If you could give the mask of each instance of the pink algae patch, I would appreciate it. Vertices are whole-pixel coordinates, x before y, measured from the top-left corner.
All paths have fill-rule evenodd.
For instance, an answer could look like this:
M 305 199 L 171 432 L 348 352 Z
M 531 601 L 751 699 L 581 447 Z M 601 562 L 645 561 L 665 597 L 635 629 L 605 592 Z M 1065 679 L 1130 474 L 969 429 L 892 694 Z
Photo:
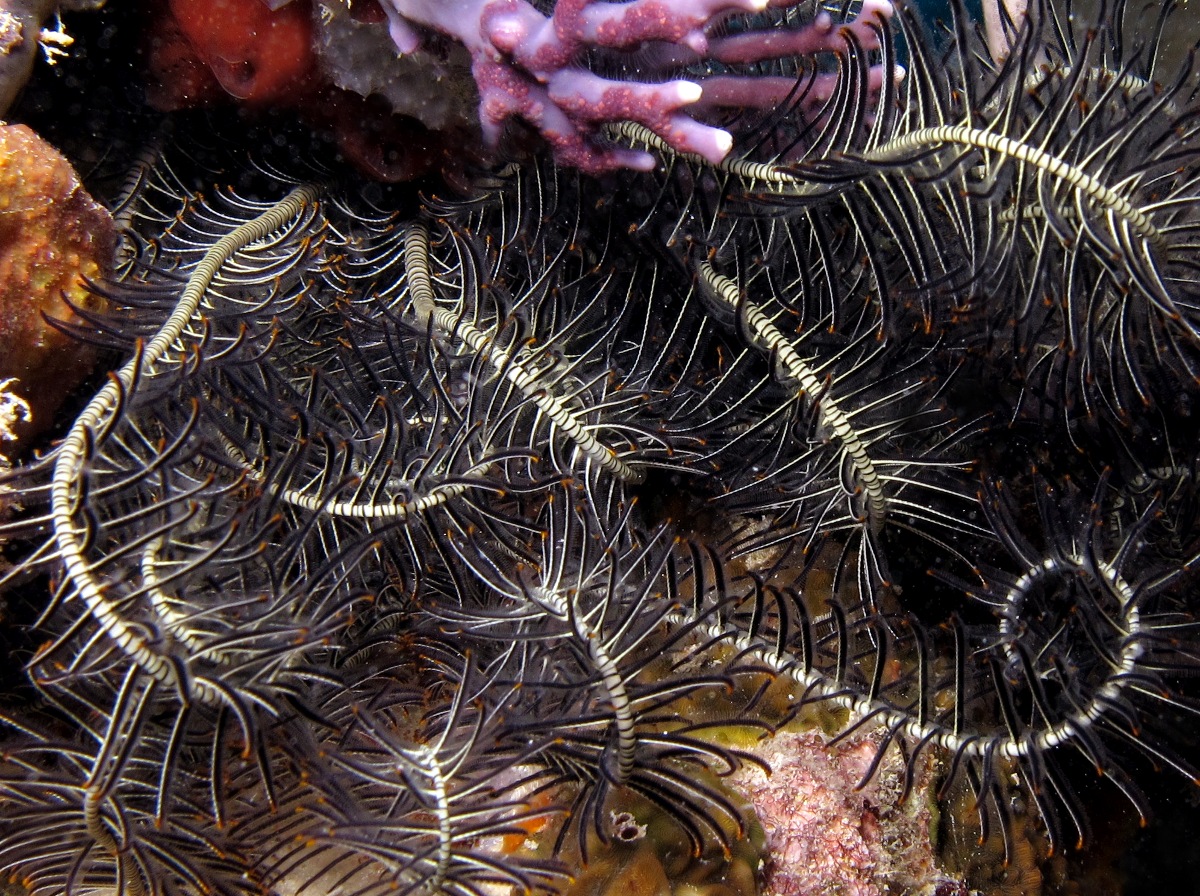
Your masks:
M 940 872 L 930 839 L 933 812 L 927 792 L 933 774 L 922 761 L 911 796 L 903 801 L 905 763 L 896 747 L 891 747 L 871 781 L 862 790 L 855 789 L 870 768 L 881 738 L 877 732 L 858 733 L 833 747 L 820 732 L 781 733 L 754 750 L 774 769 L 770 776 L 750 765 L 737 772 L 732 784 L 752 802 L 768 838 L 762 896 L 878 896 L 898 892 L 931 892 L 951 879 Z

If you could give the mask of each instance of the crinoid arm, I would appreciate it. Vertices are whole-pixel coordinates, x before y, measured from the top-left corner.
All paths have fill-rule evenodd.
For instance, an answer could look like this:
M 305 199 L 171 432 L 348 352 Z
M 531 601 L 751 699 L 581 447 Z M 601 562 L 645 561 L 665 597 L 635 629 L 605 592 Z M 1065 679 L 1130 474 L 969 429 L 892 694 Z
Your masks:
M 761 671 L 696 648 L 704 643 L 691 626 L 668 629 L 685 574 L 672 558 L 673 542 L 663 530 L 643 534 L 630 525 L 636 507 L 599 507 L 582 501 L 584 490 L 571 486 L 552 492 L 515 563 L 506 563 L 487 538 L 463 531 L 450 533 L 450 547 L 479 577 L 484 587 L 465 600 L 430 605 L 427 610 L 457 637 L 475 637 L 488 666 L 520 686 L 520 698 L 501 739 L 528 756 L 522 764 L 525 788 L 552 794 L 567 806 L 554 849 L 574 848 L 586 863 L 590 841 L 609 842 L 609 816 L 632 798 L 649 801 L 677 824 L 697 856 L 713 842 L 732 848 L 731 831 L 741 831 L 744 822 L 735 802 L 705 776 L 709 770 L 726 776 L 750 758 L 706 735 L 707 729 L 725 726 L 766 727 L 751 716 L 732 713 L 718 725 L 689 722 L 681 708 L 708 699 L 725 700 L 739 680 L 752 678 Z

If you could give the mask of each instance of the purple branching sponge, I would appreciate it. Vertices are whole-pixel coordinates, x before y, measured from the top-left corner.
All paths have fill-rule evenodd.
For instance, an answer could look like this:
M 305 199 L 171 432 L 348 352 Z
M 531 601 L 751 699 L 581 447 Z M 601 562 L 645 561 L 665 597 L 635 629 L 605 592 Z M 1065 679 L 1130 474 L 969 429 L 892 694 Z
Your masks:
M 409 54 L 418 48 L 426 28 L 460 41 L 470 51 L 473 75 L 480 93 L 480 117 L 486 139 L 494 144 L 505 121 L 514 117 L 531 123 L 552 147 L 558 161 L 594 173 L 624 168 L 647 170 L 655 164 L 649 153 L 607 145 L 600 131 L 605 123 L 630 120 L 648 127 L 677 151 L 695 154 L 717 164 L 733 147 L 729 132 L 703 123 L 682 110 L 728 105 L 728 96 L 758 96 L 757 106 L 786 96 L 771 79 L 733 75 L 645 82 L 608 79 L 589 70 L 580 59 L 587 50 L 634 51 L 656 43 L 655 68 L 663 70 L 706 60 L 724 64 L 746 64 L 794 56 L 845 51 L 851 39 L 870 50 L 879 42 L 873 26 L 894 12 L 890 0 L 865 0 L 856 19 L 839 27 L 826 12 L 801 27 L 784 26 L 713 37 L 713 27 L 733 15 L 795 6 L 803 0 L 630 0 L 621 3 L 592 0 L 559 0 L 548 17 L 525 0 L 387 0 L 391 37 L 400 51 Z

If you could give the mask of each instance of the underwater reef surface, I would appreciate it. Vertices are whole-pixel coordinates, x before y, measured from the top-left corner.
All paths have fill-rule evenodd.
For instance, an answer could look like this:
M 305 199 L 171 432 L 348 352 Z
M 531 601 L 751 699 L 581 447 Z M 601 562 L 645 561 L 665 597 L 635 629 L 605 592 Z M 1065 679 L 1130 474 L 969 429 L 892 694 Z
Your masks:
M 5 347 L 0 357 L 0 391 L 12 397 L 0 406 L 8 409 L 0 426 L 0 441 L 12 441 L 47 427 L 60 403 L 79 385 L 96 363 L 96 352 L 56 328 L 53 321 L 73 318 L 76 305 L 95 310 L 99 300 L 87 285 L 108 273 L 117 236 L 110 214 L 87 194 L 67 159 L 24 125 L 1 125 L 0 134 L 0 281 L 4 284 L 0 302 L 0 341 Z
M 817 864 L 812 843 L 784 834 L 840 799 L 820 859 L 846 852 L 857 892 L 1142 893 L 1186 878 L 1190 853 L 1172 840 L 1195 819 L 1198 512 L 1197 71 L 1158 54 L 1172 8 L 1118 4 L 1092 16 L 1037 2 L 998 62 L 963 8 L 939 25 L 908 3 L 866 20 L 857 5 L 802 3 L 715 17 L 723 47 L 776 29 L 801 34 L 827 15 L 840 39 L 802 56 L 680 62 L 679 77 L 762 85 L 773 101 L 705 111 L 705 126 L 731 136 L 729 155 L 694 155 L 646 125 L 605 120 L 586 136 L 611 157 L 654 162 L 590 175 L 548 149 L 487 166 L 474 158 L 402 185 L 379 184 L 348 163 L 338 131 L 290 121 L 290 110 L 202 109 L 151 117 L 129 61 L 140 19 L 128 10 L 79 17 L 78 56 L 38 75 L 16 112 L 64 147 L 112 210 L 120 238 L 112 273 L 88 285 L 98 302 L 58 326 L 112 365 L 74 398 L 53 441 L 16 448 L 6 487 L 5 696 L 0 706 L 0 864 L 14 893 L 336 893 L 831 892 L 851 879 L 796 883 Z M 876 866 L 841 832 L 912 858 L 915 871 Z M 579 57 L 610 80 L 637 75 L 602 53 Z

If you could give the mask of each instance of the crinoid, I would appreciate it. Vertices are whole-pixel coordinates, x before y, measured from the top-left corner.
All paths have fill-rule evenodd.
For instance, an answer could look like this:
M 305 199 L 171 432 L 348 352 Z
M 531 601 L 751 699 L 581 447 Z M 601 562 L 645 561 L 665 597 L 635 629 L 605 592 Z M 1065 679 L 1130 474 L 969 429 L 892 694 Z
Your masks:
M 21 519 L 9 531 L 32 537 L 49 525 L 52 540 L 21 568 L 61 562 L 61 586 L 43 621 L 54 636 L 30 668 L 52 716 L 75 722 L 85 739 L 75 744 L 54 722 L 21 724 L 0 791 L 16 820 L 53 816 L 57 842 L 4 840 L 4 867 L 48 892 L 109 884 L 129 892 L 246 891 L 263 882 L 295 891 L 321 891 L 333 876 L 364 892 L 380 886 L 480 893 L 497 883 L 552 890 L 563 871 L 552 862 L 505 855 L 501 845 L 526 821 L 579 804 L 570 824 L 585 855 L 587 837 L 608 827 L 609 791 L 625 788 L 672 812 L 696 851 L 742 825 L 739 810 L 717 787 L 692 781 L 688 767 L 736 768 L 738 754 L 704 741 L 701 724 L 662 729 L 677 702 L 700 690 L 731 691 L 734 677 L 760 674 L 719 656 L 704 671 L 659 660 L 685 634 L 663 624 L 675 590 L 666 568 L 672 540 L 660 530 L 638 544 L 627 487 L 651 467 L 687 457 L 695 437 L 650 415 L 685 349 L 628 295 L 644 274 L 582 257 L 558 226 L 530 218 L 528 208 L 562 201 L 559 187 L 537 170 L 516 175 L 524 187 L 461 204 L 428 203 L 428 223 L 326 200 L 319 188 L 263 181 L 281 200 L 261 204 L 228 193 L 206 202 L 166 178 L 142 202 L 180 205 L 165 233 L 145 241 L 120 282 L 104 286 L 114 312 L 91 322 L 133 356 L 89 404 L 50 459 L 21 473 L 30 500 L 47 491 L 48 516 Z M 427 659 L 449 688 L 445 707 L 394 672 Z M 453 627 L 464 657 L 452 662 L 447 626 Z M 392 731 L 407 713 L 415 715 L 410 731 Z
M 469 197 L 372 185 L 322 166 L 298 183 L 269 165 L 271 139 L 245 155 L 214 150 L 199 163 L 176 146 L 140 172 L 124 210 L 125 248 L 116 275 L 92 286 L 109 301 L 74 331 L 126 357 L 47 455 L 5 477 L 24 505 L 1 532 L 22 555 L 6 582 L 53 589 L 35 628 L 44 643 L 27 666 L 31 707 L 4 703 L 0 781 L 0 869 L 36 894 L 428 894 L 563 893 L 574 871 L 652 822 L 669 828 L 680 859 L 732 854 L 755 823 L 727 781 L 764 736 L 816 706 L 840 739 L 874 731 L 865 781 L 899 754 L 911 791 L 941 756 L 945 792 L 967 790 L 982 832 L 1041 829 L 1055 847 L 1087 845 L 1082 779 L 1099 774 L 1148 815 L 1139 786 L 1159 766 L 1197 777 L 1184 754 L 1197 726 L 1197 457 L 1188 420 L 1167 410 L 1195 402 L 1195 100 L 1190 69 L 1161 86 L 1151 45 L 1130 40 L 1134 14 L 1119 4 L 1090 28 L 1040 2 L 996 61 L 959 7 L 947 33 L 930 33 L 911 7 L 828 3 L 793 11 L 846 23 L 814 58 L 753 64 L 771 103 L 713 107 L 738 142 L 731 157 L 712 164 L 630 124 L 609 131 L 662 164 L 622 176 L 621 188 L 539 157 L 479 174 Z M 759 34 L 769 12 L 728 23 L 721 47 L 736 48 L 739 27 Z M 728 61 L 739 85 L 754 73 Z

